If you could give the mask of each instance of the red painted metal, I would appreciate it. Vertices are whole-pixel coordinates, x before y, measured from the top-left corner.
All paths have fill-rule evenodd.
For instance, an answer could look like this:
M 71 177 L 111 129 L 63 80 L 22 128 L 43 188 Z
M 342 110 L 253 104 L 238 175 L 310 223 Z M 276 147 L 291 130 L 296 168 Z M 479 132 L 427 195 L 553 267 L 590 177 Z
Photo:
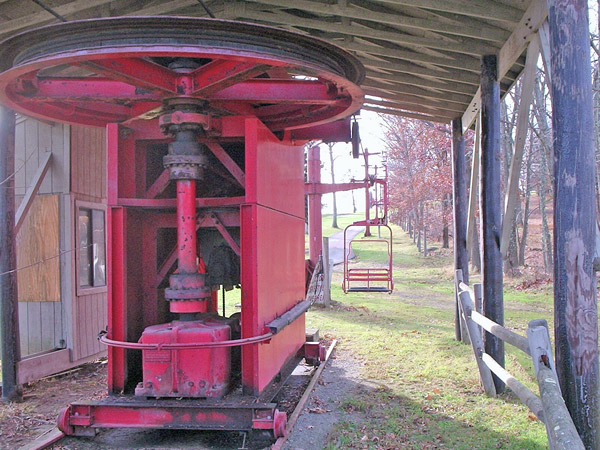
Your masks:
M 345 293 L 352 292 L 384 292 L 391 293 L 394 287 L 393 278 L 393 257 L 392 230 L 388 225 L 379 220 L 372 220 L 359 221 L 347 226 L 344 230 L 344 272 L 342 288 Z M 376 243 L 385 245 L 388 257 L 385 267 L 365 267 L 351 268 L 349 265 L 349 260 L 353 250 L 352 248 L 353 244 L 362 243 Z M 389 231 L 388 239 L 370 239 L 363 241 L 347 241 L 347 232 L 350 227 L 364 226 L 367 224 L 373 226 L 384 227 Z
M 185 397 L 220 398 L 228 391 L 230 380 L 231 358 L 229 347 L 219 347 L 210 349 L 182 350 L 153 349 L 143 351 L 143 380 L 136 389 L 136 395 L 150 397 Z M 152 326 L 145 329 L 140 340 L 142 344 L 158 344 L 185 343 L 221 342 L 229 340 L 231 332 L 229 324 L 225 320 L 214 317 L 208 317 L 198 321 L 181 322 L 177 321 L 171 323 Z
M 304 216 L 303 143 L 309 139 L 349 139 L 349 121 L 342 119 L 359 108 L 363 94 L 357 86 L 363 74 L 358 60 L 329 44 L 279 30 L 245 24 L 177 18 L 124 18 L 77 23 L 72 22 L 13 38 L 0 49 L 0 56 L 10 68 L 0 74 L 0 100 L 27 114 L 42 118 L 89 125 L 107 125 L 108 190 L 107 237 L 108 330 L 101 340 L 109 346 L 109 390 L 114 396 L 106 401 L 72 405 L 60 415 L 60 427 L 67 434 L 81 434 L 87 429 L 110 427 L 271 430 L 277 438 L 285 433 L 286 415 L 264 400 L 273 398 L 280 382 L 302 356 L 319 359 L 319 345 L 305 349 L 304 255 Z M 219 271 L 210 272 L 211 263 L 224 271 L 221 279 L 236 286 L 240 279 L 226 273 L 241 264 L 242 318 L 217 318 Z M 240 367 L 243 396 L 228 391 L 232 367 Z M 312 197 L 317 198 L 320 218 L 320 162 L 315 160 Z M 169 322 L 172 312 L 182 313 L 181 320 Z M 219 174 L 220 186 L 209 177 L 211 173 Z M 173 399 L 186 396 L 184 403 Z
M 360 181 L 355 181 L 346 183 L 326 184 L 314 184 L 309 182 L 305 184 L 305 195 L 312 195 L 316 194 L 321 195 L 334 192 L 338 192 L 351 190 L 364 188 L 368 184 L 364 182 Z
M 289 310 L 304 298 L 304 211 L 303 152 L 302 148 L 282 144 L 262 123 L 255 119 L 247 119 L 245 154 L 247 204 L 241 207 L 242 303 L 241 322 L 242 338 L 262 334 L 266 324 Z M 263 391 L 285 364 L 294 357 L 305 341 L 303 314 L 267 343 L 242 348 L 242 385 L 246 393 L 257 394 Z
M 176 207 L 176 199 L 156 199 L 134 198 L 118 198 L 118 204 L 122 206 L 158 209 L 167 209 Z M 243 203 L 245 197 L 228 197 L 206 198 L 196 198 L 196 205 L 198 208 L 221 207 L 225 207 L 238 206 Z
M 215 348 L 238 347 L 271 341 L 274 335 L 271 331 L 267 333 L 257 336 L 225 341 L 211 342 L 179 343 L 164 344 L 162 343 L 144 343 L 124 341 L 119 341 L 107 338 L 106 336 L 102 336 L 98 339 L 108 346 L 119 348 L 137 350 L 179 350 L 202 349 Z
M 117 398 L 101 402 L 93 402 L 82 404 L 76 403 L 63 410 L 60 415 L 59 429 L 67 435 L 90 435 L 86 430 L 92 428 L 149 428 L 208 430 L 244 430 L 249 431 L 253 429 L 271 430 L 276 437 L 283 436 L 287 419 L 286 414 L 277 410 L 274 403 L 255 403 L 231 402 L 215 400 L 189 400 L 185 402 L 166 399 L 162 400 L 134 401 Z
M 195 207 L 196 184 L 195 180 L 177 180 L 177 231 L 178 253 L 178 265 L 179 273 L 197 273 L 196 248 L 196 205 Z
M 106 20 L 76 21 L 40 29 L 33 33 L 15 37 L 3 47 L 2 58 L 10 62 L 19 57 L 19 63 L 0 74 L 0 101 L 25 114 L 66 122 L 102 126 L 108 123 L 128 121 L 161 107 L 162 100 L 176 96 L 198 96 L 227 114 L 251 114 L 260 118 L 273 131 L 307 127 L 347 117 L 359 108 L 363 95 L 359 88 L 340 73 L 346 71 L 347 76 L 358 83 L 362 77 L 357 60 L 324 42 L 307 42 L 304 36 L 260 26 L 242 25 L 230 22 L 165 17 L 161 18 L 111 18 L 110 28 Z M 237 33 L 241 27 L 248 33 L 251 46 L 231 43 L 236 39 L 208 39 L 200 34 L 193 44 L 195 33 Z M 206 62 L 194 71 L 166 67 L 155 61 L 161 58 L 186 58 Z M 70 65 L 81 67 L 95 76 L 72 79 L 60 74 L 49 76 L 46 69 Z M 310 79 L 290 78 L 284 79 L 255 77 L 279 68 L 297 69 L 310 75 Z M 304 45 L 319 56 L 299 51 L 287 53 L 264 42 L 263 35 L 286 41 L 282 48 Z M 15 48 L 41 42 L 48 46 L 48 53 L 41 57 L 36 54 L 19 54 Z M 157 37 L 139 31 L 147 26 L 160 28 L 172 38 L 158 43 Z M 275 114 L 264 104 L 296 105 L 283 116 Z M 98 30 L 108 27 L 113 33 L 104 37 L 102 46 L 97 44 L 98 36 L 89 30 Z M 176 30 L 187 30 L 190 35 L 186 41 L 171 35 Z
M 245 187 L 245 175 L 243 171 L 235 162 L 225 151 L 222 146 L 215 142 L 207 142 L 206 144 L 207 146 L 215 156 L 231 174 L 240 185 L 241 187 Z

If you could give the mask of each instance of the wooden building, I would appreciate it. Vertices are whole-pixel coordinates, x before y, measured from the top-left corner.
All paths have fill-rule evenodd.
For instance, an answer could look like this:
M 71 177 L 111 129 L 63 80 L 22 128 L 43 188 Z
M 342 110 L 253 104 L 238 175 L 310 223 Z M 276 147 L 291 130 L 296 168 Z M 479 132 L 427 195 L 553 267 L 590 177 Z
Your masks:
M 17 271 L 21 360 L 18 380 L 22 383 L 72 367 L 104 355 L 107 351 L 97 340 L 97 333 L 106 327 L 107 305 L 105 262 L 106 158 L 105 131 L 101 128 L 72 126 L 40 121 L 18 115 L 15 130 L 15 180 L 17 243 Z

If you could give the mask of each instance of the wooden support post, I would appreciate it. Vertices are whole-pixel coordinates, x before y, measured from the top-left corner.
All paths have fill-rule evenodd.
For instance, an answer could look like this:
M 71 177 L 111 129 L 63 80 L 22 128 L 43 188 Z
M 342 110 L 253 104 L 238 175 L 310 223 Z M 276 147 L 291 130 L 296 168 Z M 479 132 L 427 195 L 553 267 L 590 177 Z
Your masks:
M 15 210 L 14 177 L 15 115 L 13 111 L 0 105 L 0 182 L 3 183 L 0 190 L 0 319 L 1 323 L 0 332 L 2 371 L 2 401 L 21 401 L 22 395 L 17 376 L 17 364 L 20 359 L 20 351 L 17 285 L 15 235 L 14 231 L 15 219 Z
M 478 367 L 482 384 L 487 395 L 494 398 L 496 394 L 495 386 L 493 381 L 492 374 L 489 369 L 482 360 L 482 356 L 484 352 L 483 348 L 484 344 L 478 327 L 470 318 L 473 310 L 473 305 L 468 291 L 463 291 L 459 296 L 459 303 L 461 307 L 462 315 L 466 323 L 468 332 Z
M 324 306 L 329 306 L 331 301 L 331 267 L 329 255 L 329 237 L 322 237 L 323 243 L 322 247 L 323 259 L 323 302 L 322 302 Z
M 516 135 L 508 179 L 508 186 L 506 190 L 505 210 L 502 224 L 501 247 L 501 251 L 503 258 L 507 257 L 511 234 L 513 233 L 513 227 L 515 222 L 516 208 L 519 197 L 519 184 L 522 162 L 529 123 L 530 108 L 533 98 L 533 94 L 537 68 L 537 63 L 539 56 L 539 41 L 533 38 L 528 47 L 525 67 L 522 80 L 521 98 L 520 100 L 516 126 Z
M 322 250 L 322 210 L 321 194 L 309 194 L 308 206 L 309 226 L 309 258 L 313 268 L 315 267 Z M 308 148 L 308 182 L 314 184 L 319 184 L 321 181 L 321 170 L 320 149 L 318 145 Z
M 483 287 L 481 283 L 474 283 L 473 286 L 474 295 L 475 299 L 475 311 L 480 314 L 482 313 L 483 295 Z M 481 334 L 482 331 L 482 327 L 479 327 L 480 331 Z
M 475 124 L 475 130 L 476 134 L 473 152 L 472 163 L 471 176 L 469 194 L 467 230 L 467 250 L 469 255 L 471 255 L 471 260 L 473 267 L 480 271 L 481 269 L 481 264 L 479 251 L 476 252 L 479 260 L 475 260 L 476 256 L 473 250 L 476 245 L 477 250 L 478 250 L 478 238 L 476 230 L 476 214 L 478 194 L 480 155 L 480 120 L 478 119 Z
M 556 367 L 565 402 L 586 448 L 600 449 L 598 329 L 598 314 L 596 292 L 596 278 L 593 268 L 596 210 L 594 180 L 594 132 L 588 16 L 587 2 L 580 0 L 549 0 L 549 28 L 551 53 L 550 57 L 552 79 L 551 86 L 554 153 L 554 241 L 555 247 L 554 270 L 554 306 L 556 357 Z
M 551 82 L 551 69 L 550 58 L 551 50 L 550 52 L 549 31 L 549 26 L 546 20 L 540 27 L 538 31 L 538 36 L 539 44 L 547 82 L 549 85 Z
M 460 335 L 461 333 L 460 339 L 463 343 L 468 344 L 470 343 L 469 336 L 465 320 L 464 314 L 459 314 L 460 322 Z M 461 291 L 460 284 L 464 283 L 464 279 L 463 274 L 461 269 L 457 269 L 455 272 L 455 290 L 457 298 L 458 298 Z M 459 309 L 460 312 L 460 306 Z
M 370 197 L 369 174 L 369 163 L 368 161 L 369 153 L 366 147 L 363 152 L 364 159 L 365 163 L 365 220 L 367 221 L 367 225 L 365 227 L 364 237 L 368 237 L 372 236 L 368 222 L 370 219 L 370 210 L 371 206 Z
M 469 281 L 467 241 L 467 205 L 466 182 L 465 141 L 462 129 L 461 118 L 452 120 L 452 152 L 453 164 L 452 168 L 453 180 L 453 202 L 454 224 L 454 270 L 462 270 L 463 280 L 467 285 Z M 455 297 L 455 336 L 456 340 L 461 340 L 461 335 L 460 318 L 458 296 Z
M 483 311 L 485 316 L 499 324 L 504 326 L 502 257 L 500 251 L 500 236 L 502 224 L 501 209 L 501 179 L 500 175 L 501 165 L 500 134 L 500 93 L 497 75 L 497 57 L 493 55 L 485 55 L 482 60 L 481 87 L 481 134 L 480 201 L 482 246 Z M 504 343 L 492 334 L 485 332 L 485 351 L 504 368 Z M 496 391 L 500 393 L 504 392 L 504 384 L 498 377 L 494 376 Z

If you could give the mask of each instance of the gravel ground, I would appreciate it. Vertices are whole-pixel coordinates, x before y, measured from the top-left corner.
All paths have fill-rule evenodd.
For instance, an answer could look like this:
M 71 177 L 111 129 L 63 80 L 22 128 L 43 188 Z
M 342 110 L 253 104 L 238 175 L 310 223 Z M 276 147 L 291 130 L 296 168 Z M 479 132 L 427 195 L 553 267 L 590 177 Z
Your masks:
M 360 382 L 361 365 L 346 351 L 336 351 L 328 362 L 311 396 L 297 422 L 287 442 L 284 446 L 284 450 L 317 450 L 325 448 L 329 434 L 342 416 L 341 403 L 360 387 Z

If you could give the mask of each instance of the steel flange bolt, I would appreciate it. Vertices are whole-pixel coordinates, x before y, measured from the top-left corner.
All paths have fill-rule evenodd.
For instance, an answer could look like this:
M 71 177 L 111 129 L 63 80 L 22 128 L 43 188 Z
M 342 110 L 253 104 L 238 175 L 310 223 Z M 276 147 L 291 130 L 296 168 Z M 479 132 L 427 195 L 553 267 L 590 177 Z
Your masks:
M 198 143 L 198 136 L 204 133 L 204 130 L 210 128 L 210 115 L 199 112 L 207 106 L 204 101 L 186 98 L 168 99 L 165 103 L 166 112 L 159 119 L 161 129 L 163 133 L 173 135 L 174 141 L 168 144 L 169 152 L 163 159 L 163 164 L 170 172 L 170 179 L 175 180 L 202 180 L 207 163 L 207 158 L 203 144 Z

